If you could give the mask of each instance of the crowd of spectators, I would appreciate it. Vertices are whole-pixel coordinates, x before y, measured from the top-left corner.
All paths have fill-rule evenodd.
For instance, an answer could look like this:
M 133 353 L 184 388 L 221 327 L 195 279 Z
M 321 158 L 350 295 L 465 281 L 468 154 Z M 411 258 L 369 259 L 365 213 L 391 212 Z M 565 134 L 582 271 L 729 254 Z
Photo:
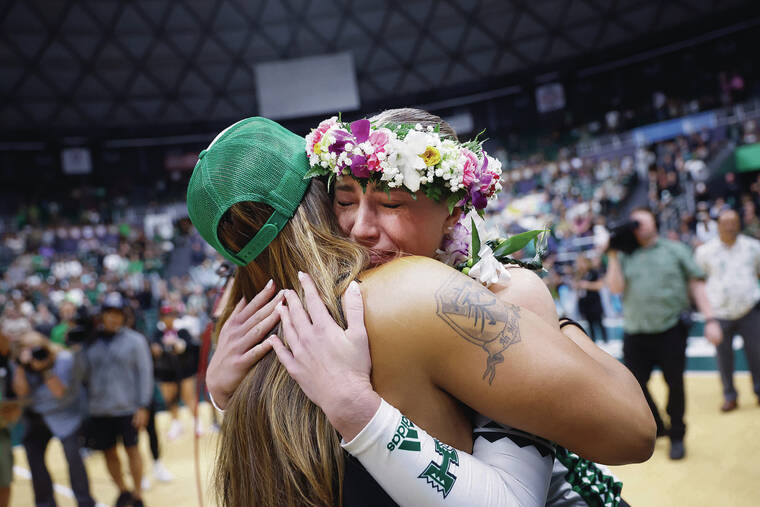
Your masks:
M 52 220 L 46 213 L 28 214 L 28 210 L 14 218 L 15 224 L 0 236 L 0 368 L 3 393 L 0 410 L 0 506 L 10 480 L 10 428 L 22 413 L 14 399 L 25 397 L 32 401 L 23 409 L 24 445 L 30 466 L 37 505 L 52 501 L 53 489 L 44 459 L 47 443 L 53 435 L 63 442 L 73 490 L 79 505 L 94 505 L 81 457 L 83 440 L 92 449 L 104 451 L 107 467 L 121 493 L 116 505 L 141 505 L 141 489 L 149 484 L 136 444 L 136 430 L 147 429 L 153 460 L 153 477 L 164 482 L 173 478 L 161 461 L 154 414 L 161 405 L 172 411 L 172 422 L 165 437 L 173 441 L 184 431 L 176 412 L 180 396 L 188 408 L 195 409 L 196 383 L 203 331 L 210 320 L 209 313 L 223 280 L 218 273 L 221 264 L 196 233 L 186 217 L 172 222 L 169 213 L 157 214 L 139 224 L 105 224 L 95 212 L 83 212 L 79 222 Z M 118 435 L 124 443 L 135 488 L 129 491 L 121 477 L 121 465 L 114 444 Z M 20 215 L 30 223 L 19 223 Z M 194 430 L 203 433 L 200 423 Z

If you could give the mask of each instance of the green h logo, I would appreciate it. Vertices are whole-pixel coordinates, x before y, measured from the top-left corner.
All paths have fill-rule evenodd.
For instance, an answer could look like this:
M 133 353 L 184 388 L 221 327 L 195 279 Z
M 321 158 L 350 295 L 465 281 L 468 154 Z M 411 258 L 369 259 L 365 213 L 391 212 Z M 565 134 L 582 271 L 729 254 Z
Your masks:
M 430 463 L 418 478 L 423 478 L 436 490 L 442 493 L 444 498 L 449 494 L 457 478 L 449 470 L 450 464 L 459 465 L 458 456 L 456 449 L 440 442 L 439 440 L 435 439 L 435 452 L 442 456 L 442 463 L 439 465 L 432 461 Z
M 402 416 L 401 421 L 392 438 L 387 445 L 387 447 L 391 452 L 397 448 L 402 450 L 419 452 L 421 450 L 421 446 L 418 433 L 413 423 L 406 418 Z

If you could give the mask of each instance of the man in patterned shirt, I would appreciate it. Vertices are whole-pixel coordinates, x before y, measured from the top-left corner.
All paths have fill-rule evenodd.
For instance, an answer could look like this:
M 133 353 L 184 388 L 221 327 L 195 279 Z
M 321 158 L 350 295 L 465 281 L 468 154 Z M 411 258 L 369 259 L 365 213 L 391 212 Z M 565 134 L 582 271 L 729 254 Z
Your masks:
M 724 335 L 723 341 L 716 346 L 719 369 L 723 386 L 724 402 L 720 409 L 725 413 L 737 408 L 737 393 L 733 383 L 734 361 L 732 338 L 735 334 L 740 334 L 744 341 L 744 350 L 753 380 L 754 391 L 760 400 L 760 338 L 758 330 L 760 326 L 760 287 L 757 282 L 760 271 L 760 241 L 739 233 L 740 229 L 740 221 L 738 213 L 733 210 L 725 210 L 719 215 L 718 226 L 719 237 L 713 239 L 698 248 L 695 256 L 697 262 L 707 275 L 707 294 L 715 315 L 719 319 Z

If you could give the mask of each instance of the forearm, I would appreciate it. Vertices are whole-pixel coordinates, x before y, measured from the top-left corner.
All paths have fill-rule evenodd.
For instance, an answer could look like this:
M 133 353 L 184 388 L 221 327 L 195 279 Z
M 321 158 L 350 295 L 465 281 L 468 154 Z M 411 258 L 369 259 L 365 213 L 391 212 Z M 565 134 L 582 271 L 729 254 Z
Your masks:
M 332 426 L 339 432 L 345 441 L 350 441 L 367 425 L 376 413 L 381 403 L 381 398 L 373 389 L 370 384 L 362 388 L 358 388 L 344 394 L 335 395 L 329 406 L 321 407 L 325 413 Z
M 625 288 L 625 282 L 621 264 L 616 251 L 610 251 L 608 254 L 608 266 L 605 281 L 611 292 L 615 294 L 622 294 Z
M 25 368 L 22 366 L 18 366 L 15 370 L 12 383 L 13 390 L 17 397 L 26 397 L 30 392 L 30 387 L 26 375 Z
M 527 489 L 524 479 L 525 467 L 515 465 L 513 471 L 501 470 L 476 460 L 472 455 L 457 450 L 433 438 L 394 408 L 383 401 L 369 422 L 354 439 L 342 446 L 355 456 L 386 492 L 401 506 L 432 505 L 477 505 L 536 506 L 544 504 L 546 488 L 539 491 Z
M 700 280 L 691 280 L 689 285 L 692 298 L 697 308 L 706 320 L 714 317 L 713 311 L 706 293 L 706 285 L 704 281 Z
M 652 415 L 644 397 L 640 385 L 630 371 L 622 363 L 599 347 L 578 327 L 571 325 L 567 325 L 562 328 L 563 333 L 577 345 L 605 371 L 606 376 L 597 380 L 608 383 L 617 394 L 618 400 L 628 405 L 626 412 L 620 414 L 622 424 L 630 425 L 640 431 L 654 424 Z
M 60 399 L 64 397 L 66 393 L 66 386 L 59 377 L 52 372 L 53 371 L 48 370 L 43 376 L 46 385 L 56 399 Z

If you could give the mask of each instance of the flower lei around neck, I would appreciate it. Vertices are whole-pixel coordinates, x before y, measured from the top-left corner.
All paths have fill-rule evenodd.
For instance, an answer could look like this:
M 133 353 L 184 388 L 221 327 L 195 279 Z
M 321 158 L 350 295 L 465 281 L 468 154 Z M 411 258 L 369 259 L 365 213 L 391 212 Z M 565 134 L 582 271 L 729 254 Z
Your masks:
M 463 211 L 462 217 L 447 236 L 438 255 L 438 259 L 487 285 L 510 279 L 504 263 L 515 264 L 535 270 L 541 269 L 538 239 L 543 230 L 531 231 L 513 236 L 506 240 L 486 237 L 482 215 L 489 201 L 495 199 L 501 188 L 501 163 L 486 153 L 477 137 L 469 142 L 461 143 L 441 135 L 439 127 L 400 123 L 376 124 L 365 118 L 349 123 L 343 122 L 340 117 L 332 117 L 323 121 L 306 136 L 306 151 L 311 168 L 305 177 L 327 177 L 328 189 L 334 178 L 352 176 L 364 188 L 371 182 L 383 190 L 404 189 L 413 194 L 419 191 L 438 203 L 445 199 L 450 213 L 459 206 Z M 536 241 L 536 258 L 526 263 L 508 256 L 524 247 L 532 240 Z

